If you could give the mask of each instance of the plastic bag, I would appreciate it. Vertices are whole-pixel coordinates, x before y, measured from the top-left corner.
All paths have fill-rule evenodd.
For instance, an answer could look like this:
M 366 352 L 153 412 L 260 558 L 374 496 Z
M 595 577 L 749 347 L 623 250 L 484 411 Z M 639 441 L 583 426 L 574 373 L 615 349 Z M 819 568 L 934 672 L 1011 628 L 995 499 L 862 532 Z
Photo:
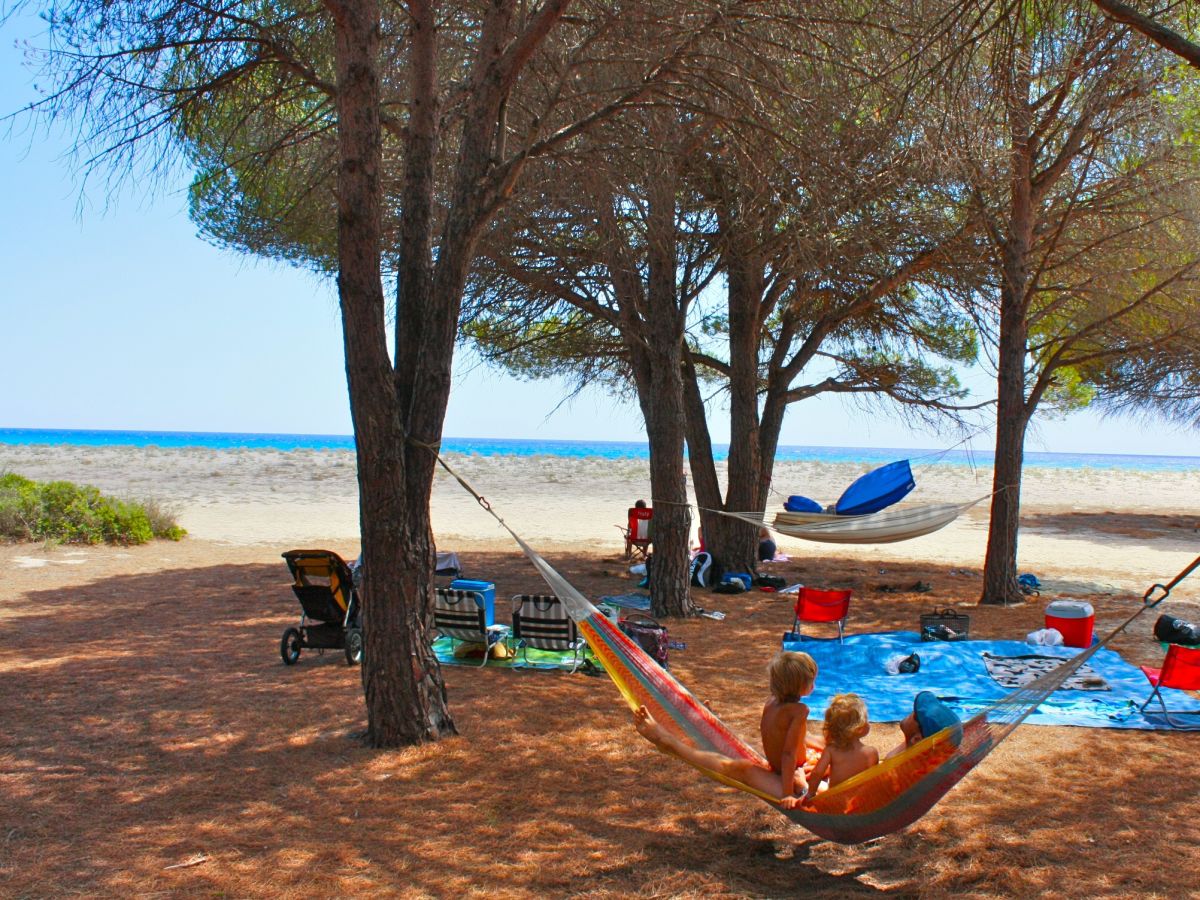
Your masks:
M 1027 634 L 1027 643 L 1043 646 L 1063 646 L 1064 642 L 1063 635 L 1057 629 L 1051 628 L 1043 628 Z

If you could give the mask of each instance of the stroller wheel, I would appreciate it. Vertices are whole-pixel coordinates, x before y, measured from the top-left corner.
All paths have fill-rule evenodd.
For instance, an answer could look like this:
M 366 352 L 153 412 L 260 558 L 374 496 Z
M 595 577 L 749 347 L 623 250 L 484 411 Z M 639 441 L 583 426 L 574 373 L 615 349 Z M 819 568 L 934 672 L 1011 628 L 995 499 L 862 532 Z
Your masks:
M 364 645 L 362 632 L 360 628 L 348 628 L 345 634 L 345 657 L 349 665 L 357 665 L 361 663 L 363 655 L 363 649 Z
M 280 651 L 283 662 L 287 665 L 294 665 L 299 660 L 302 644 L 302 635 L 297 628 L 291 627 L 284 631 L 281 641 Z

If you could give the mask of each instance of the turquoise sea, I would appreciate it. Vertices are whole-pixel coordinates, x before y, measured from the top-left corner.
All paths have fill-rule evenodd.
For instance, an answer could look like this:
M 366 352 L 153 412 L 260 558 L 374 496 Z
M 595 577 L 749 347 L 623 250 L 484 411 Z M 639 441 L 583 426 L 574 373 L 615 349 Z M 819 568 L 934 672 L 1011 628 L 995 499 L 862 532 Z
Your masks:
M 72 430 L 0 428 L 0 444 L 27 445 L 36 444 L 109 447 L 120 446 L 177 448 L 307 450 L 352 450 L 355 444 L 351 435 L 267 434 L 203 432 Z M 643 442 L 544 440 L 446 437 L 443 441 L 444 450 L 461 454 L 527 456 L 594 457 L 614 459 L 647 459 L 649 447 Z M 780 446 L 776 455 L 778 461 L 808 461 L 838 463 L 882 463 L 905 458 L 927 464 L 991 466 L 992 453 L 979 451 L 818 446 Z M 1200 470 L 1200 457 L 1026 452 L 1026 466 L 1069 469 L 1106 468 L 1145 471 L 1181 471 Z M 724 458 L 728 447 L 716 444 L 717 457 Z

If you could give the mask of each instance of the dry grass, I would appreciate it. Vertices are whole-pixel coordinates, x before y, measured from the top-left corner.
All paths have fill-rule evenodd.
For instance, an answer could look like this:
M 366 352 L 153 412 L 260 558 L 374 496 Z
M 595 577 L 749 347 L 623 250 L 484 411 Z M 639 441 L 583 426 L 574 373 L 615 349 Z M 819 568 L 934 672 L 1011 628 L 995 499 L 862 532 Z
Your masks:
M 445 675 L 460 738 L 389 753 L 364 749 L 355 736 L 365 725 L 358 676 L 337 653 L 306 654 L 288 669 L 276 653 L 279 636 L 298 614 L 283 564 L 269 553 L 177 546 L 94 552 L 87 564 L 15 571 L 15 591 L 0 602 L 0 895 L 7 897 L 96 896 L 594 896 L 599 897 L 1194 896 L 1200 832 L 1194 813 L 1199 735 L 1024 726 L 921 821 L 904 832 L 863 846 L 841 847 L 816 839 L 759 802 L 707 781 L 639 741 L 606 678 L 449 667 Z M 688 644 L 673 656 L 677 675 L 741 732 L 753 736 L 763 692 L 763 667 L 792 619 L 788 600 L 760 592 L 731 597 L 699 592 L 701 604 L 727 611 L 727 620 L 671 623 L 672 637 Z M 975 602 L 979 577 L 928 567 L 889 565 L 886 570 L 815 556 L 787 565 L 785 575 L 809 583 L 855 587 L 850 630 L 915 629 L 920 611 Z M 470 575 L 493 578 L 503 596 L 541 588 L 528 565 L 512 554 L 462 554 Z M 578 556 L 552 560 L 594 595 L 629 590 L 620 559 Z M 982 638 L 1016 637 L 1041 624 L 1041 603 L 1013 609 L 971 609 L 973 634 Z M 1116 648 L 1138 663 L 1162 658 L 1145 619 Z M 1096 596 L 1099 625 L 1115 623 L 1132 601 Z M 932 583 L 930 594 L 883 594 L 879 586 Z M 879 725 L 872 734 L 884 746 L 897 740 L 895 725 Z

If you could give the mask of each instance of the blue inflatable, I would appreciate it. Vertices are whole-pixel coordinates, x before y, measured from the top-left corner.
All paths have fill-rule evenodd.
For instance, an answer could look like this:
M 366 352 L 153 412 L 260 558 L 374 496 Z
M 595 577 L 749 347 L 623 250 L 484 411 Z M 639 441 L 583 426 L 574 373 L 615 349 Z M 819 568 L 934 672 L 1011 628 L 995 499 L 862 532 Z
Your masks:
M 846 489 L 835 505 L 837 515 L 865 515 L 879 511 L 903 499 L 915 486 L 908 460 L 900 460 L 875 469 L 861 476 Z

